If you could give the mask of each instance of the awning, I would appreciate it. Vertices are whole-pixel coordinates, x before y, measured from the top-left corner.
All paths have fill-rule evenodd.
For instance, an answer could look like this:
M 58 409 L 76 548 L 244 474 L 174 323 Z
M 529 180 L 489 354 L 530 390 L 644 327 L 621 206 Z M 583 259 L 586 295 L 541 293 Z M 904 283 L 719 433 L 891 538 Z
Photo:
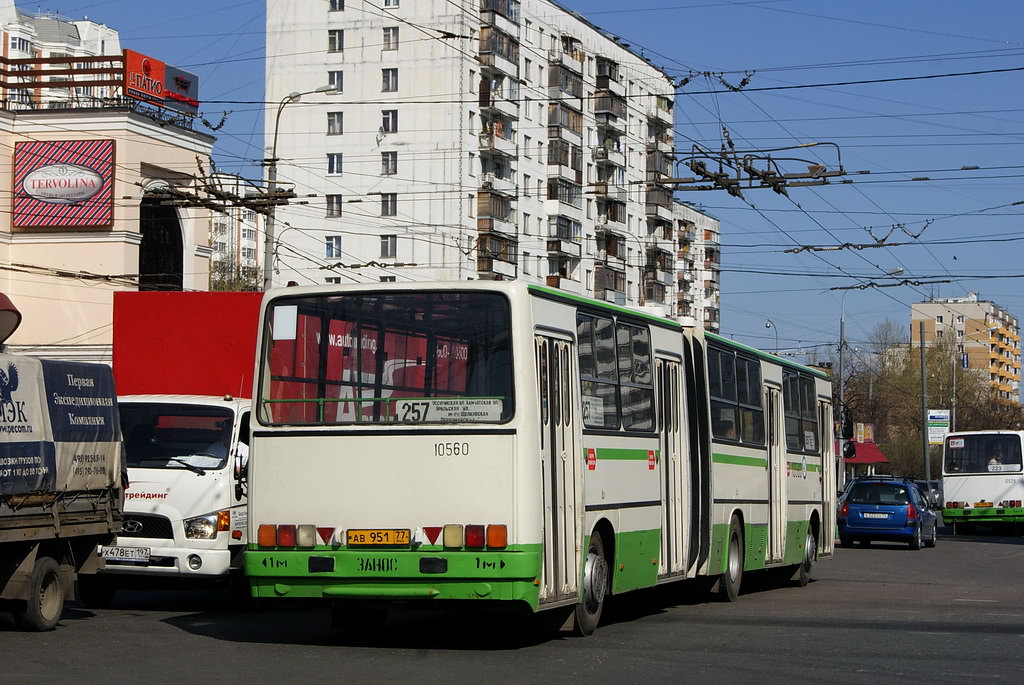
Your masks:
M 879 447 L 874 443 L 856 443 L 856 455 L 851 459 L 844 459 L 844 463 L 849 464 L 865 464 L 886 463 L 890 462 Z

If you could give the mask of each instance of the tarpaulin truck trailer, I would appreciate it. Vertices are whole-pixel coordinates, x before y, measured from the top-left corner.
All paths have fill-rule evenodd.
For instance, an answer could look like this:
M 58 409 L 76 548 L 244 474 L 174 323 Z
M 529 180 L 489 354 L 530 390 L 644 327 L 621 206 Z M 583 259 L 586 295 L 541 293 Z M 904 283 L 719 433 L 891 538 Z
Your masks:
M 122 292 L 114 295 L 113 363 L 131 488 L 126 496 L 124 523 L 115 542 L 98 550 L 105 561 L 104 572 L 80 583 L 81 597 L 86 606 L 97 607 L 111 603 L 118 587 L 163 585 L 183 581 L 209 582 L 229 579 L 240 573 L 240 556 L 246 541 L 246 503 L 245 482 L 252 377 L 261 293 Z
M 64 600 L 72 598 L 75 575 L 85 579 L 103 564 L 96 554 L 97 546 L 110 542 L 121 526 L 122 480 L 122 448 L 112 371 L 107 365 L 66 362 L 0 354 L 0 610 L 12 612 L 21 628 L 40 631 L 52 629 L 60 619 Z M 9 338 L 22 318 L 6 296 L 0 295 L 0 343 Z

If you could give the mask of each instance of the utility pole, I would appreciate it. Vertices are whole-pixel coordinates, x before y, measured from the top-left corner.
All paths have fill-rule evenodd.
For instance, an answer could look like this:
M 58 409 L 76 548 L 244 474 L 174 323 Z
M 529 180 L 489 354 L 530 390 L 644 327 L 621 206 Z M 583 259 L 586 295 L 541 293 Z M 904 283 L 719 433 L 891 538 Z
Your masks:
M 926 363 L 925 342 L 924 338 L 925 330 L 924 320 L 920 320 L 919 325 L 920 363 L 921 369 L 921 400 L 922 422 L 922 446 L 925 469 L 925 477 L 930 486 L 931 479 L 930 456 L 930 449 L 928 437 L 927 385 Z

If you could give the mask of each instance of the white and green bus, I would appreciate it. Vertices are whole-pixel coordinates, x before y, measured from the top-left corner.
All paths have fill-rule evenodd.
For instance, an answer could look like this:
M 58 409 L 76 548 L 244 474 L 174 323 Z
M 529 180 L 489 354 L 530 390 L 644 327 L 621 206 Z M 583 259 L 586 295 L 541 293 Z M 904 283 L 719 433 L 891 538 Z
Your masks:
M 993 431 L 982 431 L 949 433 L 945 439 L 942 477 L 943 507 L 943 522 L 953 527 L 954 536 L 971 533 L 977 524 L 1018 528 L 1024 521 L 1024 462 L 1022 458 L 1022 439 L 1024 432 L 1005 430 Z
M 477 282 L 298 287 L 272 291 L 264 298 L 254 400 L 253 442 L 249 468 L 249 543 L 244 562 L 254 596 L 333 600 L 336 619 L 378 617 L 396 604 L 499 603 L 536 611 L 561 609 L 580 635 L 595 630 L 607 595 L 689 578 L 718 577 L 722 596 L 736 599 L 744 572 L 774 568 L 805 583 L 813 561 L 833 553 L 835 482 L 830 381 L 824 373 L 669 320 L 537 285 Z

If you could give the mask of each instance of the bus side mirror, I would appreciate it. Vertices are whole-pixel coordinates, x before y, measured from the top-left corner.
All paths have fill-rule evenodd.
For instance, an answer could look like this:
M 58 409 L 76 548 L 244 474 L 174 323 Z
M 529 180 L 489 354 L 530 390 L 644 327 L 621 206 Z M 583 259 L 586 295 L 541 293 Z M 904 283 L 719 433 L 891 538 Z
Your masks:
M 856 454 L 856 445 L 854 442 L 846 440 L 843 444 L 842 449 L 843 459 L 853 459 Z

